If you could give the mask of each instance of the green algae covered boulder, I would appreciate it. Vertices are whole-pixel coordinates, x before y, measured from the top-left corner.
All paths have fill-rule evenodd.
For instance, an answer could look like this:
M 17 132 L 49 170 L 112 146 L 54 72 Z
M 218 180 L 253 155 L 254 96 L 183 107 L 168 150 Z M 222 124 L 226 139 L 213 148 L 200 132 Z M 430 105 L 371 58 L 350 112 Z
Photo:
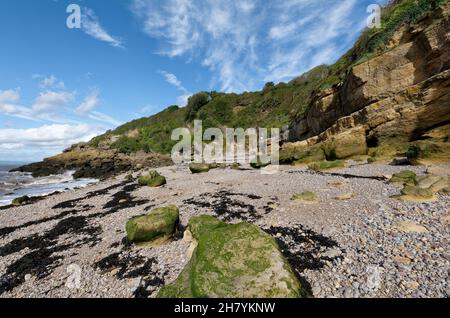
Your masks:
M 191 163 L 189 166 L 190 171 L 194 174 L 203 173 L 209 172 L 211 168 L 209 164 L 201 163 Z
M 250 163 L 250 166 L 255 169 L 261 169 L 266 167 L 270 165 L 271 163 L 270 161 L 266 162 L 263 162 L 258 159 L 259 160 L 256 160 Z
M 197 246 L 188 264 L 177 279 L 172 283 L 162 288 L 158 294 L 158 298 L 294 298 L 302 296 L 300 283 L 293 272 L 289 264 L 283 256 L 275 240 L 255 225 L 247 223 L 227 224 L 209 216 L 193 217 L 188 224 L 193 237 L 197 242 Z
M 345 162 L 340 160 L 337 160 L 333 161 L 325 161 L 315 162 L 308 165 L 308 167 L 310 170 L 317 171 L 323 171 L 336 169 L 345 167 Z
M 390 182 L 396 185 L 402 185 L 400 186 L 407 185 L 416 185 L 416 175 L 413 171 L 405 170 L 398 173 L 394 174 L 390 180 Z
M 19 206 L 27 203 L 31 200 L 30 197 L 26 196 L 22 196 L 22 197 L 15 198 L 12 202 L 12 205 L 15 206 Z
M 127 236 L 129 240 L 136 243 L 151 242 L 157 240 L 161 241 L 166 240 L 172 236 L 176 230 L 179 220 L 179 209 L 175 206 L 171 205 L 171 206 L 164 207 L 153 210 L 150 214 L 142 216 L 134 217 L 127 222 L 126 227 Z
M 401 194 L 402 194 L 401 198 L 406 201 L 419 202 L 426 202 L 435 201 L 436 197 L 433 191 L 429 189 L 419 188 L 421 187 L 415 186 L 407 185 L 402 189 Z
M 158 173 L 157 171 L 150 171 L 147 175 L 141 176 L 138 181 L 138 182 L 140 186 L 157 187 L 161 186 L 166 184 L 166 178 Z

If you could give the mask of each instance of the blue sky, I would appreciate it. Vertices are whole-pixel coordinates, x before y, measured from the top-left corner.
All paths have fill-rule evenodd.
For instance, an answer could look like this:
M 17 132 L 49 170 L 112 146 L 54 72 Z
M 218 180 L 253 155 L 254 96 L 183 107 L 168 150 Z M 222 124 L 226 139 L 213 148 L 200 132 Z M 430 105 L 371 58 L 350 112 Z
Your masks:
M 188 96 L 195 92 L 207 90 L 234 92 L 258 90 L 268 81 L 287 81 L 319 64 L 332 63 L 351 46 L 365 26 L 368 6 L 373 3 L 385 4 L 386 0 L 117 0 L 69 0 L 1 0 L 0 6 L 0 160 L 36 161 L 55 154 L 75 142 L 86 141 L 98 134 L 133 119 L 151 115 L 171 105 L 177 104 L 183 106 Z M 69 4 L 78 4 L 82 10 L 82 29 L 69 29 L 66 25 L 67 14 L 66 9 Z

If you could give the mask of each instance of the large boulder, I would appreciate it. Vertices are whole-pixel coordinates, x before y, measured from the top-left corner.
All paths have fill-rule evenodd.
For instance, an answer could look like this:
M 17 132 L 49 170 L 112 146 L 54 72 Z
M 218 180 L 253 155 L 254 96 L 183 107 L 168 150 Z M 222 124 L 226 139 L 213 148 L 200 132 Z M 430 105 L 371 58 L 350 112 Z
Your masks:
M 129 220 L 126 225 L 127 236 L 129 240 L 136 243 L 153 242 L 157 240 L 160 242 L 168 239 L 175 233 L 179 220 L 179 209 L 175 206 L 171 205 L 171 206 L 164 207 L 153 210 L 150 214 L 142 216 L 135 217 Z
M 203 173 L 209 172 L 209 171 L 211 168 L 209 164 L 201 163 L 191 163 L 189 166 L 190 171 L 194 174 Z
M 253 161 L 250 164 L 251 167 L 255 169 L 261 169 L 266 167 L 270 165 L 271 163 L 270 161 L 264 162 L 258 159 Z
M 280 163 L 286 163 L 305 164 L 313 162 L 322 161 L 326 159 L 325 153 L 320 145 L 310 145 L 306 142 L 300 142 L 296 143 L 289 143 L 284 145 L 280 151 Z
M 330 159 L 344 159 L 367 154 L 368 150 L 366 139 L 366 132 L 364 127 L 358 127 L 332 136 L 328 138 L 328 140 L 323 143 L 323 148 L 325 152 L 326 157 Z
M 166 178 L 158 173 L 157 171 L 150 171 L 147 175 L 143 176 L 140 177 L 138 181 L 140 186 L 157 187 L 161 186 L 166 184 Z
M 275 240 L 269 235 L 256 226 L 248 223 L 232 224 L 227 224 L 209 216 L 193 217 L 189 223 L 189 228 L 198 244 L 188 264 L 175 282 L 162 288 L 157 297 L 162 298 L 292 298 L 301 297 L 301 286 L 289 264 L 283 256 Z
M 22 196 L 22 197 L 15 198 L 12 202 L 13 207 L 14 206 L 18 206 L 26 204 L 31 200 L 30 197 L 26 196 Z
M 416 185 L 416 175 L 413 171 L 405 170 L 398 173 L 394 174 L 390 180 L 391 183 L 398 186 L 410 185 L 412 186 Z
M 308 165 L 308 168 L 311 170 L 320 172 L 321 171 L 333 170 L 335 169 L 344 168 L 345 166 L 345 162 L 340 160 L 337 160 L 333 161 L 327 161 L 315 162 Z
M 431 202 L 436 201 L 436 197 L 433 191 L 429 189 L 421 188 L 418 186 L 407 185 L 402 189 L 401 194 L 402 194 L 400 198 L 405 201 L 418 202 Z

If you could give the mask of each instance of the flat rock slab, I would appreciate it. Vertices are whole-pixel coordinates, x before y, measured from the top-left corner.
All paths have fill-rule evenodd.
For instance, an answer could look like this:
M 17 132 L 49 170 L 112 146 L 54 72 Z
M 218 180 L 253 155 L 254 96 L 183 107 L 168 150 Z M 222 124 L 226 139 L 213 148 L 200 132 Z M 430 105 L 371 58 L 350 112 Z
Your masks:
M 419 233 L 417 234 L 424 233 L 428 233 L 428 230 L 423 226 L 411 221 L 404 221 L 396 224 L 396 225 L 393 227 L 399 231 L 406 233 Z

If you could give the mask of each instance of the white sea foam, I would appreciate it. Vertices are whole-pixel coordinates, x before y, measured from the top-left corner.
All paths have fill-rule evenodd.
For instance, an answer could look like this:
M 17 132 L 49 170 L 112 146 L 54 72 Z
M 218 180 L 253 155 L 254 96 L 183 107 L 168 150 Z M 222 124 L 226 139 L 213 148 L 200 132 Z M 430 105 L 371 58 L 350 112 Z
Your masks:
M 73 175 L 75 171 L 66 171 L 65 173 L 58 175 L 52 175 L 44 177 L 33 178 L 30 173 L 8 172 L 6 167 L 0 167 L 0 206 L 4 206 L 10 204 L 14 199 L 25 195 L 31 197 L 48 195 L 55 192 L 60 192 L 84 187 L 91 184 L 98 182 L 98 180 L 92 179 L 73 179 Z

